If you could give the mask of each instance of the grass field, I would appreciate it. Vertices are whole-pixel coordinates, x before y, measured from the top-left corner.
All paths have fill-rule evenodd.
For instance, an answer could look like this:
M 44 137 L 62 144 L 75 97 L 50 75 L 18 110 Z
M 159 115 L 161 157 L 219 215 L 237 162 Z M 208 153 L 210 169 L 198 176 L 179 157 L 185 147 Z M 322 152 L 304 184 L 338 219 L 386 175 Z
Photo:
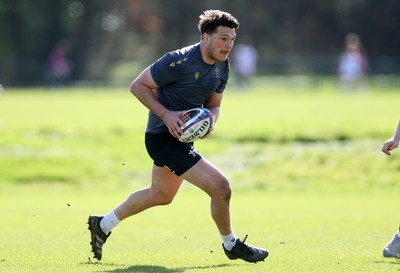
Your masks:
M 244 93 L 234 92 L 225 94 L 221 116 L 212 138 L 195 144 L 202 154 L 215 163 L 230 177 L 234 193 L 232 202 L 233 226 L 238 237 L 249 234 L 248 243 L 268 248 L 270 256 L 265 263 L 251 264 L 225 259 L 219 237 L 209 214 L 209 200 L 202 192 L 187 183 L 170 206 L 154 208 L 120 223 L 105 246 L 103 261 L 97 262 L 91 258 L 86 218 L 90 214 L 107 212 L 118 204 L 132 191 L 148 184 L 151 163 L 144 149 L 143 136 L 147 112 L 125 89 L 97 89 L 37 90 L 7 89 L 0 96 L 0 206 L 1 210 L 0 233 L 0 272 L 142 272 L 146 273 L 205 272 L 395 272 L 400 270 L 400 260 L 382 258 L 381 250 L 396 230 L 399 220 L 397 214 L 400 166 L 399 153 L 386 158 L 380 151 L 383 141 L 390 137 L 399 118 L 400 92 L 372 88 L 368 93 L 351 94 L 338 92 L 331 86 L 320 85 L 307 90 L 300 88 L 273 88 L 260 84 Z

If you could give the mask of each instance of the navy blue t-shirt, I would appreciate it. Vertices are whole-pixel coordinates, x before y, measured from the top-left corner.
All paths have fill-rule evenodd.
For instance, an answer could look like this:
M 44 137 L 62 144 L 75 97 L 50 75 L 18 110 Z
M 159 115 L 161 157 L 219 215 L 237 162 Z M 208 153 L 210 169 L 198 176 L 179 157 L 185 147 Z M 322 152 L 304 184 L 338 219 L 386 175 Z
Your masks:
M 205 102 L 214 92 L 221 93 L 224 91 L 229 75 L 229 63 L 227 59 L 225 62 L 217 62 L 212 65 L 208 64 L 203 61 L 199 43 L 171 52 L 166 53 L 164 56 L 151 65 L 150 70 L 155 83 L 159 86 L 159 100 L 162 105 L 170 110 L 177 111 L 181 111 L 203 106 Z M 169 132 L 163 121 L 158 116 L 149 111 L 149 117 L 146 132 L 154 133 Z

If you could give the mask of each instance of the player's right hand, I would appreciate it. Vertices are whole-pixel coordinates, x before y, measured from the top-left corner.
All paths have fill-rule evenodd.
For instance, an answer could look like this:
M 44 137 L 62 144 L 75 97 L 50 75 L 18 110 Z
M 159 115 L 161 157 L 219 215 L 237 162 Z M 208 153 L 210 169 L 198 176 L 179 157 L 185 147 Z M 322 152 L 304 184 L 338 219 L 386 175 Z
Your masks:
M 180 118 L 180 113 L 181 115 L 182 111 L 169 111 L 163 116 L 163 120 L 167 127 L 171 135 L 178 139 L 180 138 L 180 137 L 183 133 L 181 129 L 182 128 L 180 127 L 185 125 L 183 121 Z

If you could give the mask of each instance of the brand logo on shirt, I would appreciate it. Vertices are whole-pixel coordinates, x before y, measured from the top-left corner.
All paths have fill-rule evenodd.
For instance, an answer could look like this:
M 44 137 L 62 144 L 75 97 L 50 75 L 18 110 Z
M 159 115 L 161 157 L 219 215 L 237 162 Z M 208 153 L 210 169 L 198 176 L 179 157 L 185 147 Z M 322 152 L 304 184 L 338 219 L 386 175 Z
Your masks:
M 215 74 L 216 78 L 219 78 L 220 77 L 219 73 L 220 71 L 218 67 L 216 68 L 215 68 L 214 72 L 215 70 Z
M 200 74 L 199 72 L 195 72 L 195 76 L 196 80 L 197 80 Z
M 184 58 L 184 59 L 176 61 L 177 62 L 173 62 L 168 66 L 172 67 L 176 67 L 174 66 L 179 65 L 186 61 L 187 61 L 187 57 Z

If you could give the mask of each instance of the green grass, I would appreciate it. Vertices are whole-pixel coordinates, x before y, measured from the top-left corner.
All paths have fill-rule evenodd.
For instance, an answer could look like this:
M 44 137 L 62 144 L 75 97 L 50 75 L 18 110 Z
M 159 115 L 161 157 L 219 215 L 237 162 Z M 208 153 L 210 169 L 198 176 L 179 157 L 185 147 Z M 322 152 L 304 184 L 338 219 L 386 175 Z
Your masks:
M 151 163 L 143 144 L 143 134 L 148 111 L 125 89 L 91 89 L 43 90 L 6 89 L 0 96 L 0 203 L 1 213 L 0 236 L 0 272 L 143 272 L 148 273 L 203 272 L 392 272 L 400 270 L 399 260 L 381 258 L 381 250 L 395 231 L 399 220 L 395 215 L 398 204 L 400 164 L 398 150 L 389 158 L 380 153 L 381 145 L 393 132 L 399 118 L 398 104 L 400 94 L 392 89 L 384 90 L 372 87 L 369 93 L 348 94 L 337 92 L 333 86 L 322 82 L 318 85 L 294 86 L 274 86 L 265 82 L 257 84 L 247 92 L 232 92 L 225 95 L 221 115 L 212 138 L 196 143 L 197 148 L 229 176 L 233 187 L 232 214 L 234 229 L 238 236 L 249 234 L 248 242 L 268 249 L 271 254 L 265 263 L 253 264 L 228 260 L 223 254 L 218 234 L 209 214 L 209 201 L 206 195 L 186 182 L 171 206 L 154 208 L 120 223 L 105 247 L 102 263 L 96 262 L 91 258 L 86 218 L 91 213 L 106 213 L 121 202 L 129 192 L 149 184 Z
M 367 192 L 351 193 L 294 193 L 240 190 L 234 195 L 232 207 L 235 230 L 239 236 L 249 235 L 248 242 L 267 248 L 271 254 L 265 263 L 253 264 L 227 260 L 222 251 L 219 237 L 209 215 L 208 198 L 196 189 L 186 187 L 170 206 L 154 208 L 121 223 L 114 231 L 104 248 L 104 257 L 101 263 L 90 259 L 89 233 L 85 224 L 86 217 L 91 213 L 104 213 L 121 201 L 128 193 L 127 189 L 111 191 L 77 191 L 61 186 L 38 186 L 30 185 L 23 187 L 2 187 L 1 192 L 2 221 L 0 253 L 1 272 L 191 272 L 383 272 L 392 272 L 400 270 L 400 261 L 381 258 L 381 250 L 394 231 L 396 223 L 390 224 L 394 211 L 389 209 L 398 205 L 398 193 Z

